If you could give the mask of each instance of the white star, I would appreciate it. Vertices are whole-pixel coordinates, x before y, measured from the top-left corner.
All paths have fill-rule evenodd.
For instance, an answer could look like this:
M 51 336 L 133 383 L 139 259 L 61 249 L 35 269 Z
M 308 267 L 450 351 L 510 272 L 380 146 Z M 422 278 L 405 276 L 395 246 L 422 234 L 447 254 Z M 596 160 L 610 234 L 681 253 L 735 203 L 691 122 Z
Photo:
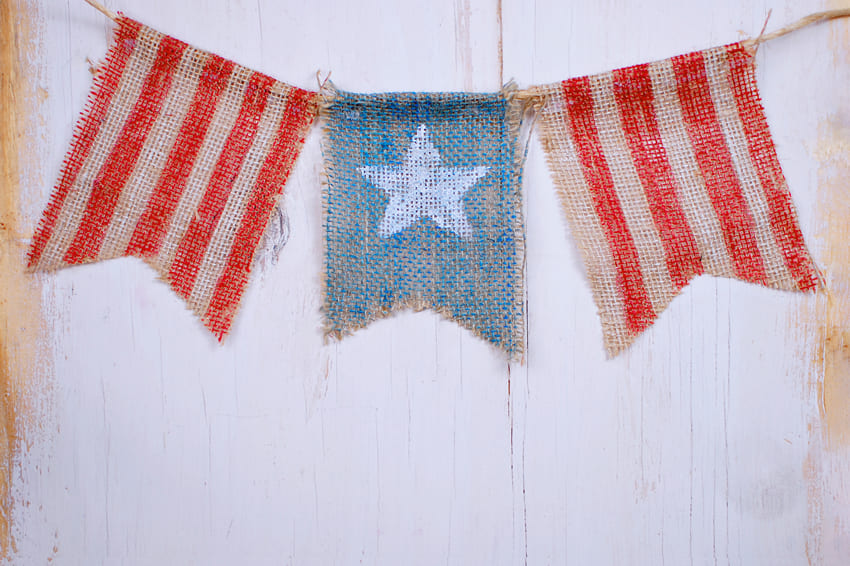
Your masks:
M 386 193 L 390 200 L 379 228 L 379 236 L 386 238 L 411 226 L 423 217 L 430 217 L 437 225 L 462 237 L 468 237 L 473 233 L 463 208 L 462 196 L 491 168 L 485 166 L 464 168 L 444 167 L 439 153 L 432 143 L 427 126 L 422 123 L 413 137 L 404 164 L 400 166 L 364 166 L 359 169 L 362 175 Z

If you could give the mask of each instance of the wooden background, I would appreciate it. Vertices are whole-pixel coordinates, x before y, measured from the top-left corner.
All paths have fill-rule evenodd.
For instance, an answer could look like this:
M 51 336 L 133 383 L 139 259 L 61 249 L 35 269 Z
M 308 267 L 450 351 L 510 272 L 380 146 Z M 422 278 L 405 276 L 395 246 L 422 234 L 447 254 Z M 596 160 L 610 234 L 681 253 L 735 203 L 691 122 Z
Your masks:
M 266 249 L 229 339 L 221 347 L 149 268 L 130 258 L 32 276 L 23 273 L 24 251 L 56 177 L 91 82 L 90 63 L 103 57 L 113 24 L 80 0 L 0 0 L 2 83 L 0 177 L 0 363 L 2 383 L 0 453 L 0 537 L 10 564 L 222 564 L 573 564 L 816 564 L 845 565 L 850 557 L 850 169 L 850 21 L 819 25 L 764 45 L 758 52 L 758 77 L 769 121 L 810 248 L 826 276 L 832 297 L 795 295 L 708 277 L 696 280 L 625 355 L 606 361 L 595 307 L 575 248 L 565 228 L 538 143 L 531 143 L 524 181 L 527 221 L 528 356 L 526 365 L 510 364 L 485 343 L 431 313 L 399 314 L 338 343 L 324 344 L 319 329 L 321 247 L 319 134 L 313 129 L 284 197 L 291 235 L 279 256 Z M 810 0 L 598 0 L 423 0 L 419 1 L 111 0 L 106 5 L 174 36 L 302 87 L 315 88 L 318 68 L 345 90 L 494 90 L 511 77 L 522 87 L 658 59 L 757 35 L 770 8 L 769 31 L 832 5 Z

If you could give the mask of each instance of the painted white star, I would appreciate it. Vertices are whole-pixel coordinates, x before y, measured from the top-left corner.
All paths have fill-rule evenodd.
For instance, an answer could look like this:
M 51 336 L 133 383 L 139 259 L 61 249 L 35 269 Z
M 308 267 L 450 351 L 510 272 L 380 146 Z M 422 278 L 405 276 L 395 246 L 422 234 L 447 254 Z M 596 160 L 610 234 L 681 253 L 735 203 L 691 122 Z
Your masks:
M 473 232 L 463 208 L 462 196 L 491 168 L 486 166 L 474 167 L 444 167 L 439 153 L 432 143 L 427 126 L 422 123 L 413 137 L 404 164 L 399 166 L 364 166 L 359 169 L 362 175 L 386 193 L 390 200 L 379 228 L 379 236 L 386 238 L 411 226 L 423 217 L 430 217 L 439 227 L 453 232 L 461 237 L 469 237 Z

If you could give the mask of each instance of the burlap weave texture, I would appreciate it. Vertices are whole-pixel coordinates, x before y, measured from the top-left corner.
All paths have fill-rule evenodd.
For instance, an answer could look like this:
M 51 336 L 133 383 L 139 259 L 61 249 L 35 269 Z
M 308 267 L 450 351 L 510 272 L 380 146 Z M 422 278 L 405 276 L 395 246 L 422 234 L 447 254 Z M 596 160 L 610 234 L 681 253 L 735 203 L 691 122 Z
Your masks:
M 753 55 L 740 43 L 535 88 L 544 101 L 540 116 L 541 141 L 569 224 L 584 260 L 590 284 L 602 321 L 604 341 L 609 355 L 617 355 L 647 328 L 692 278 L 703 273 L 734 278 L 783 290 L 814 291 L 819 278 L 804 242 L 789 191 L 772 142 L 755 80 Z
M 81 117 L 60 178 L 35 234 L 29 254 L 29 269 L 48 270 L 126 255 L 140 257 L 153 266 L 220 340 L 228 332 L 248 279 L 255 251 L 317 111 L 316 94 L 296 88 L 169 37 L 121 16 L 106 58 L 95 79 L 87 109 Z
M 416 94 L 412 93 L 360 94 L 332 91 L 322 109 L 325 123 L 322 143 L 327 180 L 324 196 L 325 216 L 325 291 L 324 310 L 327 334 L 340 337 L 400 309 L 434 309 L 517 358 L 524 348 L 523 258 L 524 254 L 524 230 L 517 141 L 519 118 L 518 107 L 507 94 Z

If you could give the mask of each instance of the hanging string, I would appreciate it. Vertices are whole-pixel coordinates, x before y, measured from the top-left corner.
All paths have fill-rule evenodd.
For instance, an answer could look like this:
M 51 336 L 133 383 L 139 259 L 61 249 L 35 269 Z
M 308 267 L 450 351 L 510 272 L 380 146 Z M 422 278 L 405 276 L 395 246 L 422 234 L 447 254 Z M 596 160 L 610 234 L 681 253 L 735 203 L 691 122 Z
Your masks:
M 753 49 L 765 42 L 776 39 L 811 25 L 839 18 L 850 17 L 850 8 L 844 8 L 814 13 L 804 17 L 793 23 L 770 33 L 764 34 L 764 30 L 755 38 L 742 41 L 744 46 Z M 525 90 L 519 90 L 513 93 L 513 97 L 520 100 L 527 100 L 532 101 L 537 100 L 541 96 L 534 88 Z M 83 0 L 112 20 L 117 21 L 118 15 L 105 7 L 96 0 Z M 500 35 L 500 51 L 501 53 L 501 33 Z M 502 66 L 500 53 L 500 67 Z
M 763 43 L 783 36 L 811 25 L 822 22 L 845 17 L 850 17 L 850 8 L 845 8 L 815 13 L 808 15 L 789 25 L 773 32 L 766 34 L 762 34 L 753 39 L 743 41 L 744 45 L 750 47 L 754 47 Z
M 760 44 L 759 41 L 764 35 L 767 28 L 767 26 L 772 14 L 772 9 L 769 9 L 765 18 L 765 20 L 761 30 L 760 30 L 759 34 L 755 39 L 756 42 L 755 45 L 745 44 L 745 48 L 754 55 L 757 51 Z
M 765 34 L 764 27 L 758 37 L 751 39 L 745 40 L 741 43 L 748 49 L 754 49 L 765 42 L 782 37 L 807 26 L 839 18 L 850 17 L 850 8 L 844 8 L 810 14 L 791 24 L 773 32 Z M 521 100 L 526 99 L 535 100 L 542 96 L 533 88 L 516 92 L 515 97 Z M 764 22 L 766 28 L 767 21 Z
M 117 21 L 118 15 L 105 7 L 95 0 L 84 0 L 94 8 L 99 11 L 107 17 L 114 21 Z

